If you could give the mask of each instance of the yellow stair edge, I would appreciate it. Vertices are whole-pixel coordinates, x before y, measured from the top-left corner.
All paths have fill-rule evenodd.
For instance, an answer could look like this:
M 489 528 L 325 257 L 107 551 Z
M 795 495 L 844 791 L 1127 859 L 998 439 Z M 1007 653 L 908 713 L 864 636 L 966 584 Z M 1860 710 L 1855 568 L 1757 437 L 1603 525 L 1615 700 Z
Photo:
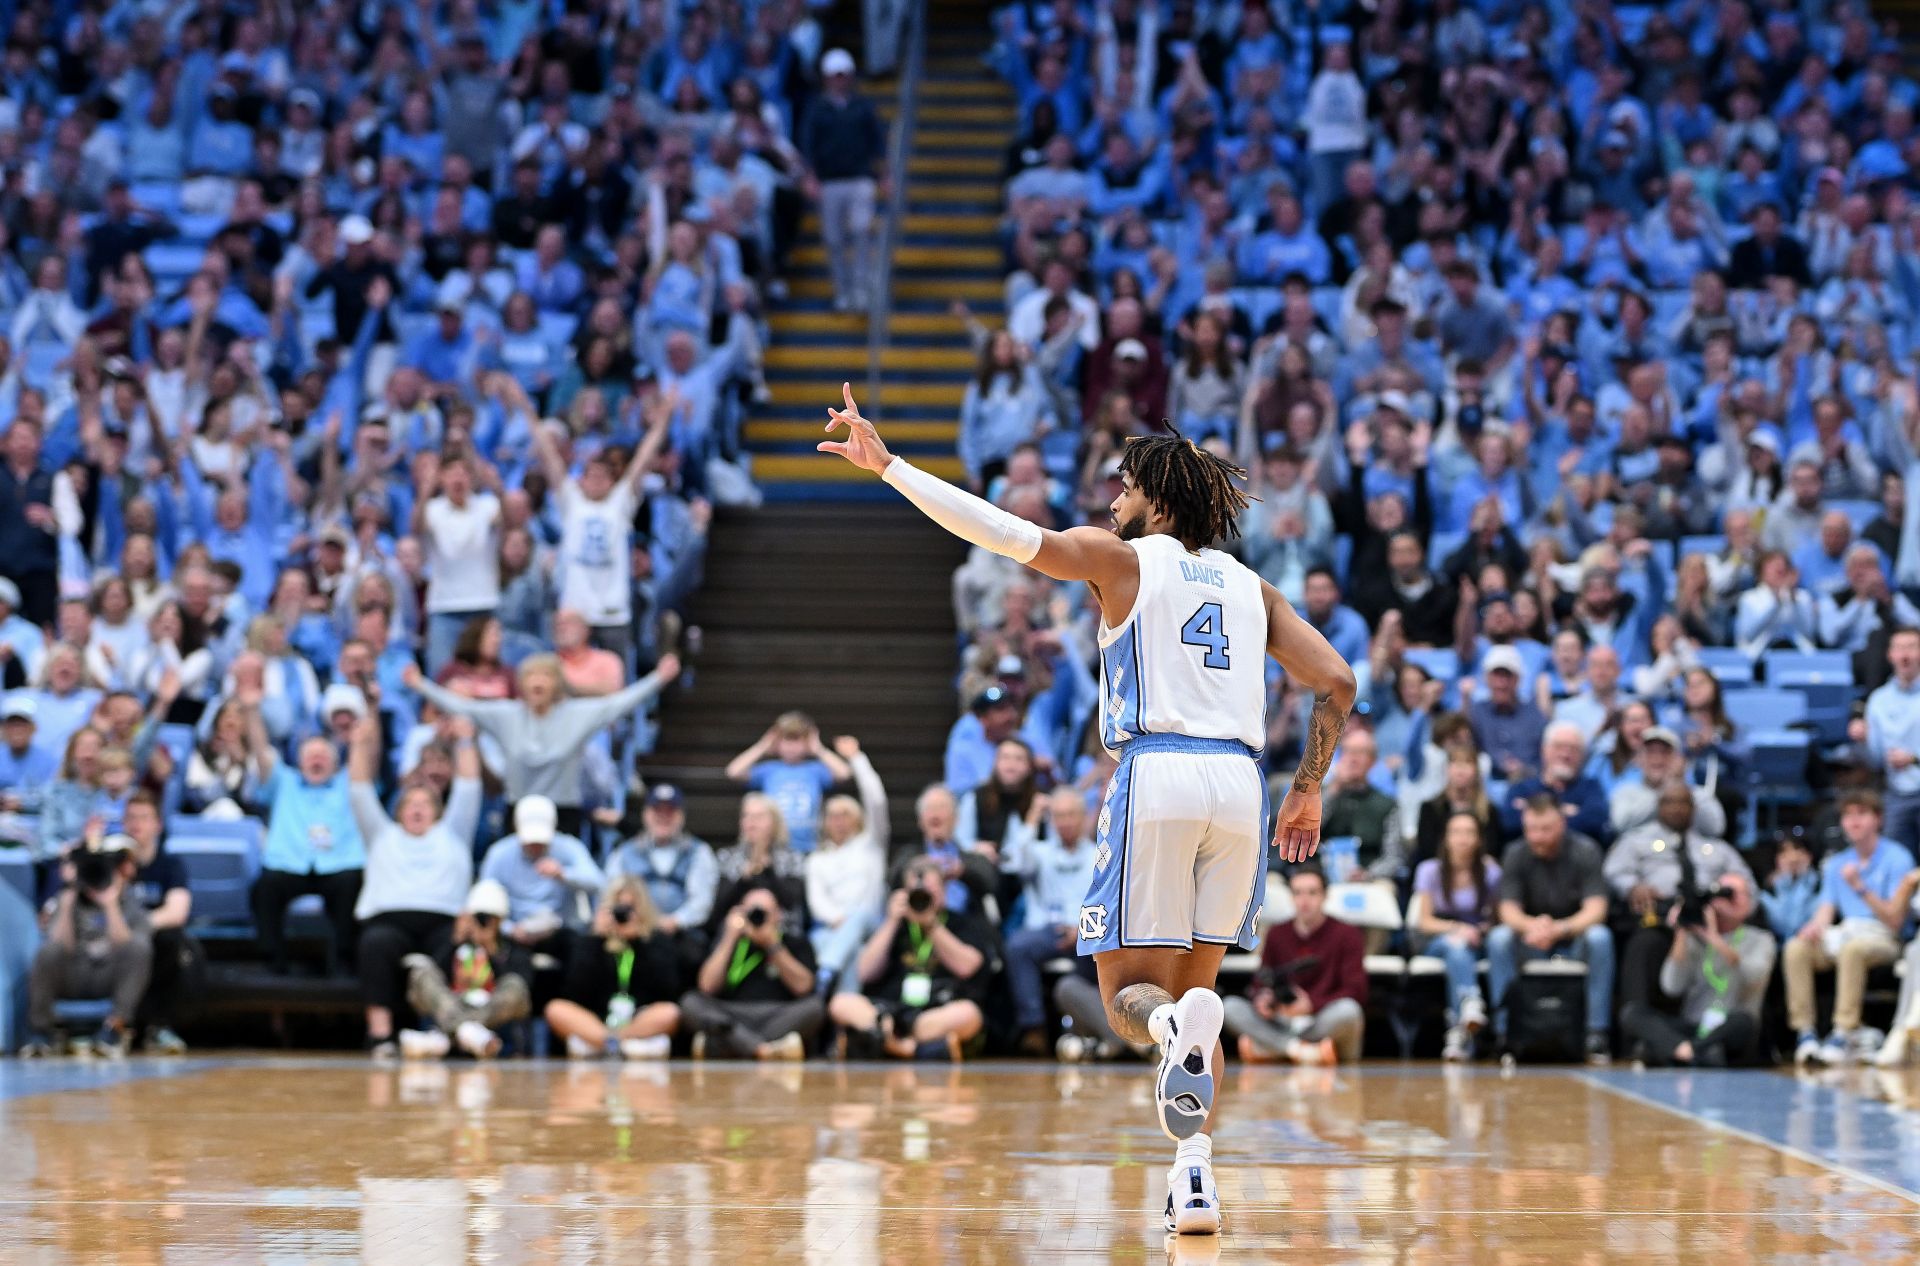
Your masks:
M 931 371 L 948 370 L 961 374 L 971 374 L 977 366 L 977 359 L 967 346 L 937 347 L 906 345 L 890 345 L 881 353 L 883 369 Z M 769 370 L 780 369 L 817 370 L 841 349 L 801 344 L 769 347 L 764 361 Z M 846 345 L 847 351 L 865 357 L 865 347 L 851 341 Z M 888 323 L 897 324 L 897 316 Z
M 745 438 L 750 442 L 804 442 L 835 438 L 824 430 L 825 418 L 823 410 L 822 423 L 750 421 L 745 426 Z M 924 442 L 957 442 L 958 426 L 955 422 L 921 421 L 903 421 L 887 423 L 882 419 L 885 437 L 893 440 Z
M 917 127 L 913 141 L 917 147 L 933 147 L 946 146 L 1004 151 L 1012 139 L 1012 119 L 1000 127 Z
M 949 383 L 896 383 L 883 388 L 884 403 L 888 405 L 912 405 L 958 409 L 964 394 L 964 385 L 959 382 Z M 835 399 L 833 391 L 816 382 L 775 380 L 769 383 L 772 395 L 771 406 L 778 408 L 825 407 Z M 864 375 L 864 363 L 859 372 Z
M 860 483 L 870 481 L 873 477 L 858 470 L 839 457 L 831 454 L 756 454 L 752 461 L 752 474 L 756 482 Z M 914 465 L 951 482 L 963 482 L 966 476 L 964 468 L 958 457 L 935 457 L 915 456 Z
M 1004 128 L 1011 128 L 1018 119 L 1018 111 L 1013 103 L 999 104 L 950 104 L 942 102 L 923 102 L 918 109 L 917 116 L 922 122 L 937 123 L 975 123 L 999 125 Z
M 895 267 L 973 267 L 999 269 L 1004 262 L 1004 253 L 996 247 L 978 246 L 937 246 L 903 245 L 893 249 L 892 258 Z M 815 243 L 795 248 L 790 257 L 791 262 L 825 265 L 825 247 Z
M 930 79 L 920 85 L 919 94 L 922 103 L 950 100 L 986 100 L 1014 102 L 1014 96 L 1010 88 L 997 79 L 975 79 L 944 78 L 936 80 Z
M 1003 172 L 1004 163 L 1001 158 L 989 155 L 921 154 L 909 159 L 909 173 L 913 175 L 975 175 L 997 177 Z
M 997 182 L 981 181 L 968 181 L 949 183 L 912 182 L 908 194 L 909 204 L 916 207 L 958 203 L 979 206 L 1000 206 L 1003 198 L 1002 188 Z
M 954 299 L 992 301 L 1004 299 L 1005 285 L 1001 278 L 962 278 L 930 279 L 895 277 L 893 290 L 896 297 L 918 299 Z
M 994 235 L 998 232 L 1003 217 L 992 213 L 941 213 L 909 211 L 903 218 L 905 232 Z

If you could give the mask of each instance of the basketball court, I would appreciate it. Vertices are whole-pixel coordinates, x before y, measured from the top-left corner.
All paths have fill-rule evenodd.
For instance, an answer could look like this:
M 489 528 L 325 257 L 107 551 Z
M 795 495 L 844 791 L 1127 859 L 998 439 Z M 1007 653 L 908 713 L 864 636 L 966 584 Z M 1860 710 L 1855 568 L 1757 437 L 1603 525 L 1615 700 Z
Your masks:
M 1216 1154 L 1228 1229 L 1218 1242 L 1158 1231 L 1170 1145 L 1152 1125 L 1145 1067 L 595 1064 L 548 1062 L 374 1067 L 361 1060 L 214 1058 L 167 1062 L 0 1064 L 0 1258 L 8 1262 L 368 1262 L 423 1266 L 462 1262 L 833 1263 L 1062 1262 L 1714 1263 L 1905 1262 L 1920 1256 L 1920 1076 L 1858 1072 L 1802 1081 L 1771 1072 L 1693 1074 L 1381 1065 L 1353 1071 L 1234 1069 Z

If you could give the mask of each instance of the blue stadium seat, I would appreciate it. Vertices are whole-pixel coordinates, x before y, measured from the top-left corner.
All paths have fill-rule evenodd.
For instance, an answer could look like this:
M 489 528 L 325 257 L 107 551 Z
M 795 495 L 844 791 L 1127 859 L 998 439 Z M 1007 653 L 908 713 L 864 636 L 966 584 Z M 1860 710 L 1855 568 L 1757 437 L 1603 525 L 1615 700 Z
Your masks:
M 1435 531 L 1430 538 L 1428 557 L 1428 567 L 1437 573 L 1449 556 L 1465 543 L 1469 534 L 1465 532 L 1445 532 Z
M 1880 502 L 1874 500 L 1856 499 L 1826 500 L 1822 507 L 1827 510 L 1839 510 L 1845 512 L 1851 521 L 1856 535 L 1880 516 L 1883 508 Z
M 1457 652 L 1451 648 L 1407 648 L 1403 654 L 1406 661 L 1423 669 L 1434 679 L 1449 683 L 1456 681 L 1460 674 L 1460 665 Z
M 1806 723 L 1809 713 L 1807 697 L 1798 691 L 1761 687 L 1726 694 L 1724 700 L 1729 719 L 1743 736 L 1753 733 L 1789 730 Z
M 1752 686 L 1756 680 L 1755 666 L 1750 658 L 1738 648 L 1700 647 L 1695 654 L 1699 664 L 1720 681 L 1724 691 L 1728 689 L 1741 689 Z
M 22 895 L 30 905 L 34 903 L 37 894 L 33 867 L 26 848 L 20 847 L 0 848 L 0 883 L 9 885 Z
M 1717 556 L 1725 550 L 1727 545 L 1726 536 L 1719 534 L 1711 535 L 1691 535 L 1680 538 L 1678 553 L 1681 558 L 1698 553 Z
M 1762 725 L 1746 731 L 1747 758 L 1741 767 L 1741 778 L 1746 797 L 1744 839 L 1751 841 L 1758 838 L 1763 829 L 1769 832 L 1778 827 L 1779 807 L 1786 805 L 1802 805 L 1812 802 L 1812 793 L 1807 781 L 1806 770 L 1812 744 L 1810 736 L 1801 730 L 1769 728 Z M 1762 808 L 1766 811 L 1766 824 L 1762 824 Z
M 1808 707 L 1808 718 L 1822 742 L 1832 744 L 1844 743 L 1855 691 L 1851 656 L 1844 652 L 1809 652 L 1778 651 L 1769 653 L 1762 659 L 1769 688 L 1795 691 L 1805 696 Z
M 253 819 L 216 823 L 194 818 L 174 818 L 170 824 L 167 847 L 186 870 L 193 899 L 193 924 L 196 931 L 233 934 L 251 928 L 250 891 L 260 869 L 262 825 Z
M 1850 687 L 1853 682 L 1852 655 L 1844 651 L 1804 651 L 1777 650 L 1764 653 L 1761 662 L 1765 670 L 1765 681 L 1774 685 L 1782 674 L 1813 680 L 1841 680 Z
M 164 292 L 180 286 L 198 271 L 204 257 L 204 246 L 175 241 L 155 243 L 142 252 L 143 259 L 154 276 L 156 287 Z
M 84 999 L 59 999 L 54 1005 L 55 1019 L 61 1028 L 70 1032 L 81 1032 L 98 1029 L 112 1013 L 112 1003 L 110 998 Z

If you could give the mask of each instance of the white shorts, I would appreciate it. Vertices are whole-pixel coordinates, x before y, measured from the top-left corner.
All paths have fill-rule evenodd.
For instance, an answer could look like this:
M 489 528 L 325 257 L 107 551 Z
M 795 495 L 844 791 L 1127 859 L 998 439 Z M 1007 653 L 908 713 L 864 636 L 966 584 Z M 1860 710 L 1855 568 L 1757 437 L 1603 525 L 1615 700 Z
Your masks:
M 1125 743 L 1099 816 L 1095 876 L 1080 915 L 1078 951 L 1083 956 L 1120 948 L 1163 947 L 1190 949 L 1195 941 L 1251 948 L 1256 944 L 1255 920 L 1264 891 L 1267 802 L 1265 780 L 1247 748 L 1235 742 L 1150 734 Z

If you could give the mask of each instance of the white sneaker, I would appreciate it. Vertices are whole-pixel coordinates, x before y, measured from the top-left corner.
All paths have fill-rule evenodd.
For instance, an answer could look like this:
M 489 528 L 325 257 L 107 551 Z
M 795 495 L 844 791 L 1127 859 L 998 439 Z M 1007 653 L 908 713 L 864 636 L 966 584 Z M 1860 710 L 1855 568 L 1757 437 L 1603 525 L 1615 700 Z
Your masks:
M 470 1020 L 459 1024 L 454 1037 L 461 1049 L 476 1059 L 490 1058 L 497 1053 L 501 1045 L 501 1039 L 483 1024 Z
M 1471 1037 L 1487 1026 L 1488 1018 L 1484 1000 L 1478 991 L 1465 995 L 1460 1004 L 1459 1026 Z
M 443 1059 L 450 1052 L 451 1044 L 446 1034 L 437 1030 L 425 1030 L 403 1029 L 397 1035 L 400 1058 L 411 1060 Z
M 1470 1061 L 1473 1051 L 1473 1037 L 1463 1025 L 1456 1025 L 1447 1030 L 1443 1052 L 1443 1060 L 1447 1062 L 1462 1063 Z
M 1160 1125 L 1169 1138 L 1179 1143 L 1204 1129 L 1215 1095 L 1214 1052 L 1224 1021 L 1223 1003 L 1217 993 L 1207 988 L 1192 988 L 1176 1003 L 1162 1043 L 1162 1059 L 1156 1079 L 1156 1107 Z
M 1909 1030 L 1897 1025 L 1886 1037 L 1875 1054 L 1872 1061 L 1875 1067 L 1883 1069 L 1898 1069 L 1906 1066 L 1909 1049 Z
M 604 1047 L 595 1044 L 579 1036 L 575 1035 L 567 1038 L 566 1045 L 567 1056 L 571 1059 L 582 1060 L 590 1060 L 600 1058 L 605 1052 Z
M 671 1037 L 662 1033 L 653 1037 L 623 1039 L 619 1045 L 621 1057 L 628 1060 L 665 1060 L 671 1051 Z
M 796 1032 L 790 1032 L 769 1044 L 769 1057 L 774 1060 L 803 1061 L 806 1057 L 805 1040 Z
M 1794 1051 L 1793 1061 L 1796 1066 L 1810 1066 L 1821 1062 L 1821 1043 L 1817 1037 L 1810 1034 L 1799 1039 Z
M 1056 1042 L 1056 1057 L 1060 1063 L 1075 1064 L 1086 1062 L 1088 1055 L 1088 1042 L 1077 1034 L 1067 1033 L 1061 1035 Z
M 1165 1216 L 1165 1230 L 1184 1235 L 1217 1235 L 1221 1228 L 1221 1213 L 1218 1194 L 1210 1161 L 1203 1159 L 1177 1161 L 1168 1172 L 1168 1199 Z

